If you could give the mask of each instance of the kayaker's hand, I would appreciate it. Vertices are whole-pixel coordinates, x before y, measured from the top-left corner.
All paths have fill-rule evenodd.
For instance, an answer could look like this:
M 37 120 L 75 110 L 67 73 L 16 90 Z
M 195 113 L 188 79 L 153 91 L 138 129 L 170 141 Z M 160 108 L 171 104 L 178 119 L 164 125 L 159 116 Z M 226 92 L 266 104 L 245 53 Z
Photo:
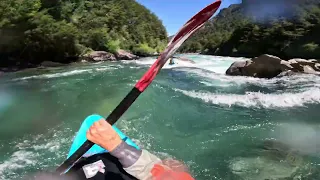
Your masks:
M 110 151 L 114 150 L 117 146 L 121 144 L 122 140 L 121 139 L 117 133 L 108 122 L 103 119 L 101 119 L 93 124 L 87 132 L 87 139 L 96 144 L 97 144 L 110 152 Z

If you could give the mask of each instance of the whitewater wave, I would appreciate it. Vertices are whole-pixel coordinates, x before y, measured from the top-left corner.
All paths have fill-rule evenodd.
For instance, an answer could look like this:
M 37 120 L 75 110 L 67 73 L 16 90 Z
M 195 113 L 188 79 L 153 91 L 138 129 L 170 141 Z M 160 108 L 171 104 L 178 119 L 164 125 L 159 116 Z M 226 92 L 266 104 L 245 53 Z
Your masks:
M 10 178 L 14 179 L 18 177 L 18 175 L 12 171 L 23 168 L 30 165 L 34 165 L 36 161 L 35 158 L 35 154 L 29 151 L 22 150 L 20 151 L 14 152 L 10 157 L 10 158 L 5 161 L 1 164 L 0 165 L 0 179 L 7 179 L 7 177 L 12 177 Z
M 198 57 L 194 59 L 191 56 L 190 59 L 193 60 L 194 60 L 195 64 L 192 64 L 188 66 L 183 66 L 183 65 L 180 67 L 192 67 L 209 71 L 219 74 L 225 74 L 225 72 L 230 65 L 234 62 L 239 60 L 243 60 L 246 58 L 233 58 L 229 57 L 211 56 L 198 56 Z M 188 57 L 187 55 L 186 57 Z M 179 61 L 178 62 L 179 64 Z
M 70 128 L 66 128 L 62 130 L 49 130 L 48 134 L 31 135 L 27 135 L 23 138 L 12 141 L 5 147 L 12 147 L 13 151 L 12 150 L 11 155 L 0 161 L 0 179 L 20 179 L 27 174 L 30 169 L 34 169 L 38 167 L 45 168 L 53 166 L 52 162 L 61 161 L 66 157 L 65 147 L 68 147 L 72 141 L 73 137 L 65 135 L 70 133 Z
M 132 64 L 132 63 L 140 65 L 149 65 L 153 64 L 156 60 L 156 58 L 152 58 L 151 57 L 147 58 L 143 58 L 136 60 L 121 60 L 122 63 L 127 64 Z
M 124 68 L 124 66 L 120 64 L 113 64 L 115 65 L 111 65 L 108 67 L 117 68 L 115 69 Z M 118 62 L 114 62 L 112 63 L 116 63 Z
M 195 56 L 185 55 L 187 56 L 182 56 L 189 59 L 193 61 L 194 62 L 185 61 L 178 59 L 174 58 L 175 65 L 169 65 L 169 61 L 167 61 L 163 68 L 164 69 L 171 69 L 185 67 L 193 68 L 197 68 L 211 71 L 217 73 L 223 74 L 230 65 L 234 62 L 238 60 L 245 60 L 245 58 L 224 57 L 214 56 L 204 56 L 206 55 L 199 56 L 193 57 Z M 156 58 L 143 58 L 138 60 L 122 61 L 124 64 L 134 63 L 138 65 L 152 65 L 156 60 Z
M 249 84 L 258 86 L 263 87 L 275 88 L 279 87 L 284 86 L 288 89 L 300 88 L 313 87 L 320 87 L 320 76 L 307 74 L 299 74 L 291 76 L 287 76 L 276 78 L 269 79 L 249 77 L 243 76 L 230 76 L 223 74 L 214 73 L 207 70 L 199 69 L 182 68 L 177 70 L 185 72 L 191 74 L 195 75 L 201 78 L 200 84 L 201 83 L 207 86 L 227 87 L 230 86 L 239 86 Z
M 48 74 L 37 75 L 29 76 L 21 78 L 14 79 L 13 81 L 23 80 L 34 79 L 47 79 L 60 77 L 64 77 L 68 76 L 81 74 L 87 72 L 92 72 L 92 70 L 90 69 L 86 69 L 84 70 L 75 70 L 67 72 L 56 73 Z
M 264 87 L 272 88 L 285 87 L 289 89 L 313 87 L 319 87 L 320 81 L 320 76 L 313 75 L 307 74 L 299 74 L 291 76 L 286 76 L 269 79 L 258 78 L 241 76 L 231 76 L 225 75 L 226 70 L 228 69 L 233 62 L 240 60 L 247 60 L 247 58 L 222 57 L 216 56 L 207 56 L 203 55 L 199 56 L 189 55 L 182 55 L 185 57 L 193 61 L 194 63 L 177 59 L 174 59 L 175 63 L 174 65 L 169 65 L 169 61 L 164 65 L 163 69 L 172 69 L 176 71 L 182 71 L 187 73 L 191 75 L 195 75 L 201 78 L 201 83 L 207 86 L 228 87 L 235 86 L 239 86 L 249 84 Z M 156 58 L 142 58 L 142 59 L 131 61 L 124 61 L 125 64 L 133 63 L 139 66 L 150 66 L 155 62 Z
M 112 70 L 119 69 L 115 67 L 111 67 L 107 66 L 108 67 L 103 67 L 95 68 L 96 71 L 101 71 Z
M 130 66 L 129 68 L 132 69 L 140 69 L 141 67 Z
M 235 105 L 240 106 L 246 107 L 267 108 L 276 108 L 283 107 L 285 108 L 299 106 L 303 106 L 307 104 L 320 103 L 320 88 L 311 88 L 302 92 L 294 93 L 270 94 L 266 94 L 259 92 L 248 92 L 245 94 L 224 94 L 205 92 L 188 91 L 179 89 L 174 90 L 182 93 L 187 96 L 194 98 L 200 99 L 205 102 L 214 104 L 219 105 L 226 105 L 230 107 Z
M 238 124 L 228 127 L 221 132 L 226 133 L 232 132 L 245 130 L 256 129 L 266 126 L 275 126 L 276 124 L 269 122 L 267 123 L 259 123 L 255 125 L 238 125 Z
M 69 76 L 78 75 L 86 73 L 93 73 L 94 71 L 98 72 L 102 72 L 111 70 L 115 70 L 121 68 L 123 68 L 123 66 L 119 65 L 112 65 L 110 66 L 100 66 L 94 67 L 87 69 L 81 69 L 73 70 L 65 72 L 61 72 L 46 74 L 36 75 L 19 78 L 13 79 L 13 81 L 25 80 L 34 79 L 49 79 L 54 78 L 65 77 Z
M 36 150 L 47 150 L 51 152 L 54 152 L 60 149 L 61 145 L 61 142 L 57 142 L 53 141 L 52 142 L 48 142 L 47 144 L 38 145 L 34 145 L 33 148 Z

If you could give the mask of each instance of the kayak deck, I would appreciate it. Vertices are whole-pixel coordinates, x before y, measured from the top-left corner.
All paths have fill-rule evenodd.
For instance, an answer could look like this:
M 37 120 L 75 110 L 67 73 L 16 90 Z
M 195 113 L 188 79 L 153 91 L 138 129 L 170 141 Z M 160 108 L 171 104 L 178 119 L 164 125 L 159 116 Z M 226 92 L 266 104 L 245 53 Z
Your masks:
M 81 126 L 74 139 L 69 151 L 68 155 L 67 159 L 68 158 L 87 140 L 86 135 L 86 134 L 88 130 L 91 126 L 95 122 L 101 119 L 105 119 L 101 116 L 96 114 L 92 115 L 91 115 L 86 118 L 81 125 Z M 83 156 L 84 157 L 88 157 L 97 154 L 99 154 L 109 152 L 98 145 L 95 144 L 95 145 L 90 148 Z M 138 149 L 140 149 L 132 140 L 123 133 L 114 125 L 113 124 L 113 129 L 115 130 L 122 140 L 126 142 L 127 144 L 132 146 Z

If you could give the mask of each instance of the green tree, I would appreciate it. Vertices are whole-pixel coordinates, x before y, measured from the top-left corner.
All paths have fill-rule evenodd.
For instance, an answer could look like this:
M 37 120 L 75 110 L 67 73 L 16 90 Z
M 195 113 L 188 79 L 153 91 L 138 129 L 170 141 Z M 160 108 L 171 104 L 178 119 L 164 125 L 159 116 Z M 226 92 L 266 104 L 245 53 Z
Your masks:
M 2 38 L 0 44 L 0 66 L 32 65 L 36 65 L 45 60 L 64 62 L 74 61 L 79 55 L 92 50 L 102 50 L 114 53 L 120 48 L 146 55 L 161 51 L 165 46 L 168 40 L 166 31 L 160 20 L 154 14 L 134 0 L 70 0 L 66 1 L 60 0 L 21 0 L 17 1 L 7 0 L 0 0 L 0 35 Z
M 320 2 L 317 0 L 303 0 L 299 1 L 279 0 L 271 0 L 267 1 L 261 0 L 251 1 L 247 0 L 243 0 L 242 4 L 232 5 L 228 8 L 224 9 L 215 17 L 211 20 L 191 38 L 188 40 L 180 50 L 182 52 L 196 52 L 200 51 L 206 54 L 232 56 L 242 56 L 251 57 L 260 55 L 266 53 L 275 55 L 285 59 L 296 57 L 307 58 L 319 58 L 320 30 Z M 273 14 L 263 9 L 273 9 Z

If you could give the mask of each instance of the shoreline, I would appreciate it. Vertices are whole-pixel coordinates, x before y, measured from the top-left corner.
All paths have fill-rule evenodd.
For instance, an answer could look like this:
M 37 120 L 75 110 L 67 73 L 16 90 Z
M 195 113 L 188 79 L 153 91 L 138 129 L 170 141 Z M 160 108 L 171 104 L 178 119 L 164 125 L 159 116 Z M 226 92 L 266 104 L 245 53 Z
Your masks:
M 42 68 L 59 67 L 68 66 L 75 63 L 92 63 L 105 62 L 109 61 L 111 62 L 115 62 L 123 60 L 134 60 L 142 58 L 142 57 L 132 54 L 129 52 L 125 50 L 119 49 L 117 52 L 113 53 L 108 52 L 104 51 L 93 51 L 86 54 L 71 58 L 65 58 L 65 63 L 52 61 L 45 60 L 36 64 L 34 64 L 26 62 L 25 64 L 21 64 L 19 60 L 15 63 L 20 65 L 15 65 L 4 67 L 0 67 L 0 74 L 14 72 L 22 71 L 28 69 L 37 69 Z
M 26 66 L 18 66 L 4 67 L 0 67 L 0 75 L 5 73 L 9 73 L 22 71 L 32 69 L 52 68 L 53 67 L 61 67 L 68 66 L 74 64 L 88 63 L 91 64 L 101 62 L 119 62 L 122 60 L 129 60 L 127 61 L 139 59 L 146 57 L 142 57 L 136 56 L 136 58 L 132 59 L 125 59 L 117 58 L 113 60 L 108 59 L 104 60 L 95 61 L 93 60 L 87 60 L 83 57 L 79 57 L 77 61 L 69 61 L 68 63 L 64 63 L 49 61 L 44 61 L 38 65 L 34 65 L 30 64 Z M 233 55 L 227 56 L 216 55 L 197 53 L 178 53 L 175 55 L 199 55 L 210 56 L 221 57 L 240 58 L 251 59 L 259 57 L 260 56 L 231 56 Z M 194 63 L 192 60 L 185 58 L 182 57 L 183 60 L 192 62 Z M 304 59 L 306 60 L 315 60 L 319 62 L 320 64 L 320 59 Z M 157 57 L 160 55 L 151 55 L 149 56 L 145 56 L 148 57 Z M 181 59 L 181 57 L 173 56 L 173 58 Z M 304 58 L 295 57 L 297 58 L 291 58 L 294 59 L 302 59 Z M 287 60 L 286 60 L 284 61 L 289 61 Z

